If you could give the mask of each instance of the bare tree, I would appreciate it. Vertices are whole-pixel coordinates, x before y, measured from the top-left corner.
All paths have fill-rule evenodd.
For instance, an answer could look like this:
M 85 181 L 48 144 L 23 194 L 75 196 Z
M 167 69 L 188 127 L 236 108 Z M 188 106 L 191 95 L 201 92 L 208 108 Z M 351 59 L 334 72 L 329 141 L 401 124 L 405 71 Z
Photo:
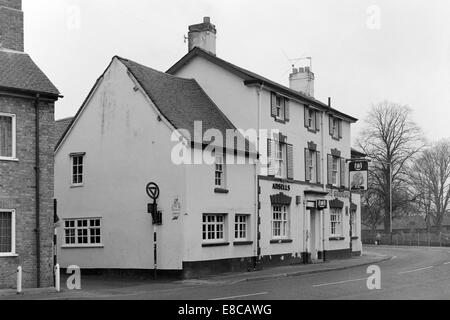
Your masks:
M 370 228 L 372 232 L 376 231 L 377 226 L 383 221 L 383 212 L 378 209 L 384 205 L 378 194 L 374 190 L 369 188 L 364 194 L 361 200 L 362 200 L 362 224 Z
M 412 181 L 419 198 L 423 202 L 423 207 L 426 211 L 428 217 L 431 217 L 432 221 L 437 233 L 440 233 L 443 220 L 448 208 L 450 199 L 450 138 L 436 143 L 428 149 L 424 151 L 413 167 L 412 174 Z M 427 223 L 431 223 L 430 218 Z
M 385 232 L 389 232 L 391 220 L 390 214 L 391 190 L 390 180 L 392 171 L 392 206 L 393 212 L 408 201 L 408 196 L 410 192 L 408 169 L 412 165 L 412 161 L 418 153 L 424 146 L 424 142 L 421 130 L 411 119 L 411 108 L 386 101 L 372 107 L 365 121 L 365 125 L 359 137 L 358 142 L 359 148 L 363 150 L 372 161 L 369 173 L 370 184 L 373 192 L 375 192 L 382 201 L 384 207 L 378 209 L 383 211 Z

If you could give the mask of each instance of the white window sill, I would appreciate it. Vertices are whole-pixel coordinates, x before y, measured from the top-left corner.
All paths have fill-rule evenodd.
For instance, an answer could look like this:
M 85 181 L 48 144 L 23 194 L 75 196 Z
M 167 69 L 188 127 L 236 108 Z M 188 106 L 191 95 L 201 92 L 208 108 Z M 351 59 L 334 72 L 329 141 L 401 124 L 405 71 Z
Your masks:
M 18 257 L 18 254 L 12 253 L 0 253 L 0 258 L 5 258 L 14 257 Z
M 69 187 L 72 188 L 80 188 L 84 187 L 84 184 L 73 184 Z
M 19 159 L 15 158 L 10 158 L 0 157 L 0 161 L 11 162 L 19 162 Z
M 60 247 L 63 249 L 89 249 L 100 248 L 104 248 L 104 245 L 102 244 L 96 244 L 94 245 L 64 245 Z

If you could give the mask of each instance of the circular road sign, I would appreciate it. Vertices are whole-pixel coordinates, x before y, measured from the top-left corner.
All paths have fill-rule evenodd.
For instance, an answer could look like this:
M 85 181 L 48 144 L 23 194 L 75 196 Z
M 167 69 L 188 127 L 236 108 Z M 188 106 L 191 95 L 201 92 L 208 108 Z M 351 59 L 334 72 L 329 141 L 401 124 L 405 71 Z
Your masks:
M 146 191 L 149 197 L 154 200 L 158 199 L 160 194 L 160 190 L 157 184 L 152 182 L 146 186 Z

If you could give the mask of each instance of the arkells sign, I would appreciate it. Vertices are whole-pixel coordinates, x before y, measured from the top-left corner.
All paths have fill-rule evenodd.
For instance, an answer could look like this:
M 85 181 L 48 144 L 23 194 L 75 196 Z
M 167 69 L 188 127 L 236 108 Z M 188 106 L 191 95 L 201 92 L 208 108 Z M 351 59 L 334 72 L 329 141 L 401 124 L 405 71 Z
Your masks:
M 350 174 L 350 180 L 351 190 L 360 190 L 364 191 L 368 189 L 368 162 L 366 161 L 353 161 L 355 162 L 350 162 L 349 168 Z
M 291 190 L 290 185 L 280 184 L 275 183 L 274 185 L 273 183 L 273 188 L 274 190 L 289 191 Z

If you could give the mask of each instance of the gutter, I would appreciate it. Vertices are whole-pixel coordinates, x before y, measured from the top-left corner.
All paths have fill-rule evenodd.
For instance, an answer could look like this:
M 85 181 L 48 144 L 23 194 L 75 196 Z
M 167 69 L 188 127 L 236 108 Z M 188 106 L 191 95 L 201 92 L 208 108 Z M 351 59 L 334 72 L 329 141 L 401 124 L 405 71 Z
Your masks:
M 40 156 L 40 133 L 39 110 L 39 101 L 41 95 L 37 94 L 35 100 L 35 128 L 36 126 L 35 135 L 36 136 L 35 143 L 35 174 L 36 190 L 35 195 L 36 199 L 35 203 L 36 207 L 35 220 L 36 246 L 36 280 L 37 288 L 40 288 L 41 281 L 40 276 L 41 266 L 40 262 L 41 252 L 41 248 L 40 241 L 41 243 L 40 234 Z

